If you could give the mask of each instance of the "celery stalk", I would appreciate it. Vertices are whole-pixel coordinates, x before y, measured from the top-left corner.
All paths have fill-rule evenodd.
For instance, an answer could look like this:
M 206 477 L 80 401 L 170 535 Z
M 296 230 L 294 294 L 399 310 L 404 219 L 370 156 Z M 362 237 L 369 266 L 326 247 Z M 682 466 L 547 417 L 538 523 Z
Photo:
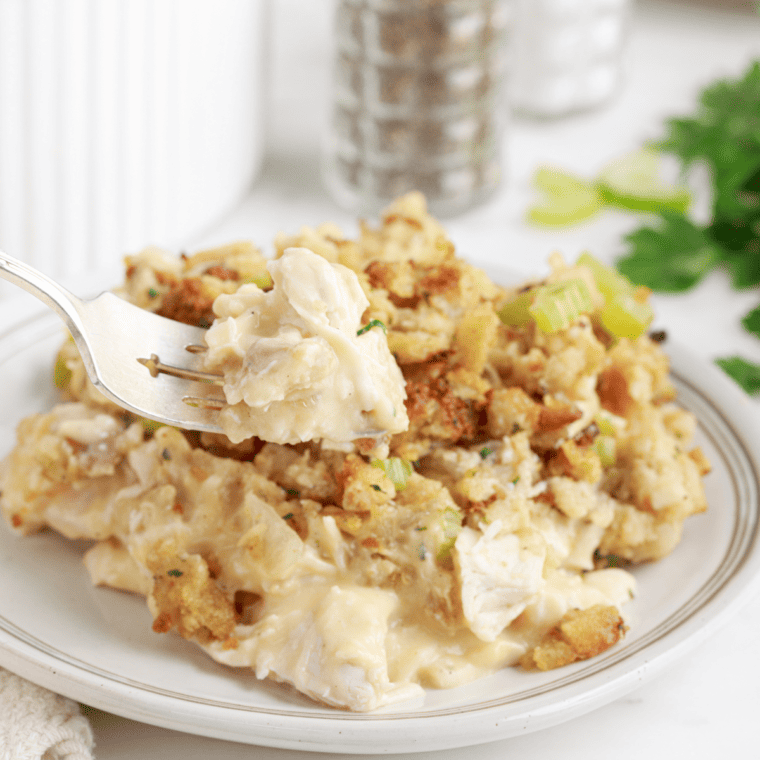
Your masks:
M 534 184 L 543 194 L 543 202 L 530 208 L 527 213 L 527 221 L 546 226 L 558 226 L 576 223 L 594 215 L 603 207 L 604 203 L 600 193 L 593 185 L 577 177 L 547 166 L 541 166 L 534 175 Z
M 582 314 L 593 311 L 593 303 L 587 284 L 581 279 L 572 279 L 532 288 L 501 307 L 497 313 L 502 322 L 510 326 L 523 327 L 532 320 L 544 332 L 551 333 L 567 328 Z
M 440 562 L 447 560 L 450 556 L 453 547 L 457 537 L 461 531 L 463 517 L 462 513 L 457 510 L 451 509 L 445 509 L 442 514 L 439 522 L 440 534 L 436 552 L 436 559 Z
M 576 264 L 588 268 L 591 272 L 598 290 L 606 299 L 613 298 L 620 293 L 626 293 L 631 291 L 634 287 L 630 281 L 623 275 L 613 268 L 604 264 L 587 252 L 585 252 L 578 257 Z
M 619 294 L 612 299 L 607 301 L 600 314 L 600 320 L 605 330 L 613 336 L 617 338 L 625 337 L 634 340 L 643 334 L 649 326 L 653 318 L 653 311 L 651 305 L 645 301 L 639 301 L 631 294 Z
M 577 264 L 588 268 L 592 273 L 596 286 L 605 299 L 605 304 L 601 309 L 600 320 L 605 330 L 614 337 L 636 339 L 647 330 L 653 318 L 653 311 L 647 300 L 639 297 L 639 289 L 624 276 L 611 267 L 604 265 L 588 253 L 584 253 L 577 259 Z
M 683 214 L 687 211 L 691 203 L 691 193 L 686 187 L 664 185 L 659 178 L 660 168 L 659 156 L 655 151 L 643 149 L 617 159 L 604 168 L 598 177 L 596 185 L 603 199 L 608 203 L 630 210 L 659 213 L 665 210 Z
M 616 461 L 616 441 L 614 437 L 605 435 L 599 435 L 594 442 L 594 447 L 599 457 L 603 467 L 608 467 L 614 465 Z
M 506 303 L 498 310 L 497 314 L 503 324 L 516 327 L 523 327 L 529 323 L 532 318 L 529 309 L 535 296 L 535 289 L 532 289 L 518 295 L 515 299 Z
M 61 355 L 59 355 L 55 363 L 53 376 L 56 387 L 62 390 L 66 389 L 70 383 L 73 374 L 67 365 L 65 358 Z
M 546 285 L 538 289 L 535 299 L 528 310 L 538 326 L 543 332 L 550 333 L 565 329 L 578 319 L 581 314 L 591 312 L 593 308 L 593 302 L 586 283 L 580 279 L 573 279 Z
M 373 460 L 372 465 L 383 470 L 388 478 L 392 481 L 397 491 L 401 491 L 406 487 L 409 476 L 412 474 L 413 470 L 412 464 L 407 460 L 396 457 L 382 460 Z

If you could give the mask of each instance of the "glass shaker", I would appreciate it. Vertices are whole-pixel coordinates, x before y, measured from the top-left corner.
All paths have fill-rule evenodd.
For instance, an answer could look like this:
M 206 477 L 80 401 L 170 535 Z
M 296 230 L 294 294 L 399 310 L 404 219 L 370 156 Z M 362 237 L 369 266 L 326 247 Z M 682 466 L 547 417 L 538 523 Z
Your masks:
M 610 99 L 621 88 L 624 50 L 631 0 L 517 0 L 513 46 L 513 66 L 510 79 L 510 99 L 514 111 L 527 115 L 542 117 L 556 117 L 597 107 Z
M 395 197 L 412 190 L 424 192 L 431 212 L 445 218 L 479 204 L 494 192 L 500 183 L 502 142 L 507 114 L 506 92 L 507 46 L 514 0 L 337 0 L 335 22 L 334 94 L 324 169 L 326 184 L 339 204 L 356 213 L 375 214 Z

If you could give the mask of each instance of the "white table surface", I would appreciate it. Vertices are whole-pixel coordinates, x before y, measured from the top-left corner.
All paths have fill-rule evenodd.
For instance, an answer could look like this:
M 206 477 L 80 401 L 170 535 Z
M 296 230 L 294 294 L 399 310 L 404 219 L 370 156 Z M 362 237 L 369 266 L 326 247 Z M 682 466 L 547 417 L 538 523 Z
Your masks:
M 629 49 L 630 70 L 624 90 L 607 108 L 557 121 L 514 120 L 508 134 L 504 189 L 483 207 L 446 223 L 459 252 L 476 263 L 498 262 L 530 276 L 542 272 L 548 253 L 557 249 L 571 259 L 586 248 L 606 262 L 623 253 L 622 235 L 642 222 L 633 215 L 609 211 L 588 222 L 566 230 L 544 231 L 526 227 L 521 218 L 532 197 L 528 181 L 537 164 L 548 162 L 591 176 L 609 160 L 661 135 L 665 117 L 691 112 L 698 91 L 717 77 L 741 74 L 751 59 L 760 58 L 760 15 L 733 3 L 639 0 L 633 20 Z M 733 619 L 685 659 L 625 697 L 580 718 L 549 729 L 492 744 L 435 753 L 436 760 L 480 760 L 607 757 L 670 760 L 674 757 L 709 758 L 734 753 L 737 758 L 759 757 L 760 661 L 760 597 L 755 596 Z M 329 0 L 274 0 L 272 16 L 271 81 L 268 157 L 258 183 L 242 206 L 202 237 L 188 242 L 190 248 L 244 238 L 252 239 L 269 252 L 275 233 L 331 220 L 354 232 L 354 217 L 336 207 L 321 187 L 319 168 L 320 133 L 325 114 L 329 76 Z M 760 341 L 742 332 L 738 319 L 760 301 L 760 292 L 734 293 L 723 275 L 713 274 L 691 294 L 654 298 L 658 325 L 705 360 L 738 352 L 760 362 Z M 310 753 L 254 747 L 181 734 L 95 711 L 89 712 L 96 735 L 98 760 L 134 760 L 138 758 L 239 760 L 252 757 L 275 760 L 306 760 Z

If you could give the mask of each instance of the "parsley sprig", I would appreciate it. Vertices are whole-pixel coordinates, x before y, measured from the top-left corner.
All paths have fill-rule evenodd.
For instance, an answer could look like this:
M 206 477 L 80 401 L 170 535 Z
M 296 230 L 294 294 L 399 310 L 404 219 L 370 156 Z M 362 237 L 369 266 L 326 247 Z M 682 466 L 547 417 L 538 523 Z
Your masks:
M 702 91 L 695 113 L 691 116 L 671 119 L 666 122 L 666 137 L 653 147 L 678 157 L 686 169 L 701 161 L 709 168 L 713 186 L 711 221 L 704 225 L 697 224 L 683 214 L 662 210 L 653 224 L 643 226 L 625 237 L 630 250 L 618 262 L 618 267 L 630 280 L 660 292 L 683 292 L 693 287 L 715 268 L 722 268 L 729 274 L 734 289 L 745 289 L 760 285 L 760 60 L 752 63 L 741 78 L 719 80 Z M 749 393 L 760 393 L 760 366 L 739 357 L 717 359 L 718 364 Z M 760 305 L 741 320 L 744 328 L 760 338 Z

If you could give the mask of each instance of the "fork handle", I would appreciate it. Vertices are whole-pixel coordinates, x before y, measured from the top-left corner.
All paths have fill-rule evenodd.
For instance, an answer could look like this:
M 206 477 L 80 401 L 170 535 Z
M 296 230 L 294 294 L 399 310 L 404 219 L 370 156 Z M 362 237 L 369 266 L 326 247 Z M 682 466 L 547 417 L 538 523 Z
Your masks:
M 11 256 L 0 250 L 0 277 L 16 285 L 36 297 L 56 312 L 72 331 L 81 332 L 80 314 L 83 301 L 38 270 Z

